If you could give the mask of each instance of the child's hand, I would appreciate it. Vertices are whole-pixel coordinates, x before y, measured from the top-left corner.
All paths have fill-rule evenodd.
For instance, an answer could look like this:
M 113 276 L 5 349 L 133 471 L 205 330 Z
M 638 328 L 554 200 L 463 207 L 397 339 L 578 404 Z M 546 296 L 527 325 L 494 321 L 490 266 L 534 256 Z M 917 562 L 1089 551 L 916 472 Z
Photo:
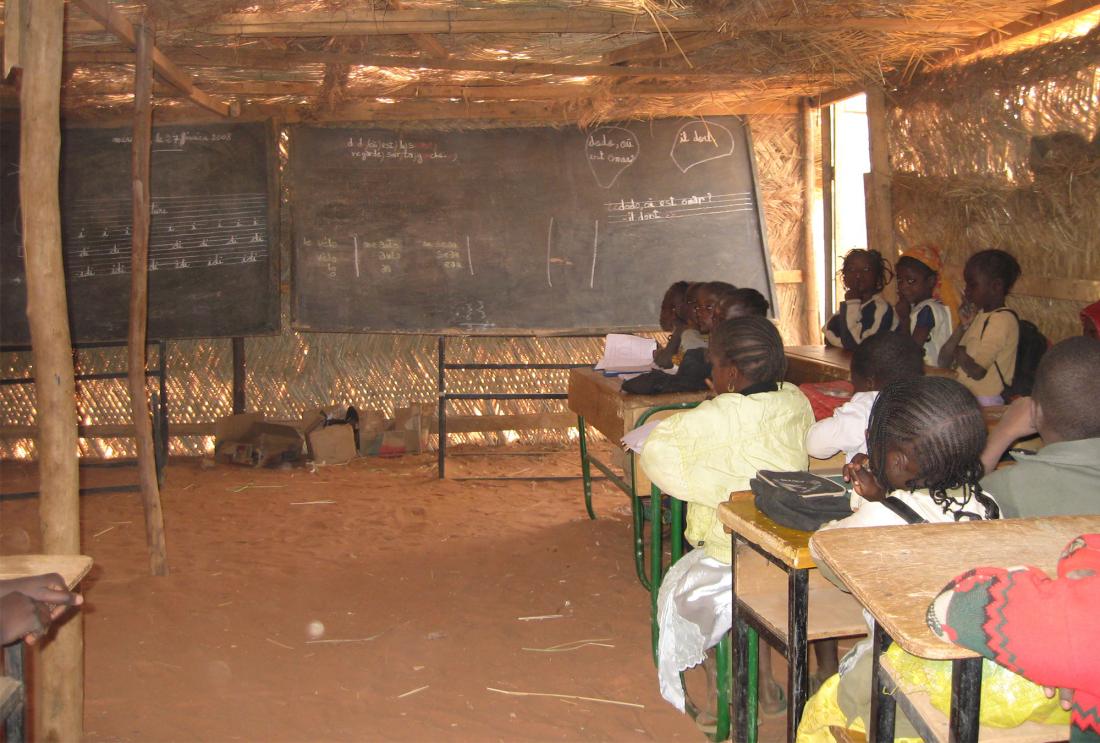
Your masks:
M 1037 433 L 1037 429 L 1035 417 L 1035 408 L 1031 397 L 1020 397 L 1006 407 L 1002 416 L 997 425 L 997 429 L 1002 429 L 1007 435 L 1011 435 L 1014 440 Z
M 968 327 L 976 316 L 978 311 L 976 306 L 972 303 L 968 302 L 959 307 L 960 326 L 964 328 Z
M 908 319 L 911 312 L 911 305 L 905 298 L 899 298 L 895 305 L 895 311 L 899 318 L 900 319 Z
M 850 463 L 845 465 L 843 469 L 844 480 L 851 483 L 856 494 L 868 501 L 880 501 L 885 497 L 886 491 L 876 479 L 869 466 L 869 458 L 864 454 L 857 454 Z

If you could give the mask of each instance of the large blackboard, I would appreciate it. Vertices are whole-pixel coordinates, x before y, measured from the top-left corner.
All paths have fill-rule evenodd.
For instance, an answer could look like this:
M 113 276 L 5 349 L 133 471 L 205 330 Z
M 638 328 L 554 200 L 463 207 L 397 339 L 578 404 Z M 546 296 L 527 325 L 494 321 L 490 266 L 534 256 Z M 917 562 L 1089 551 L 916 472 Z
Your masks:
M 720 279 L 758 289 L 774 304 L 774 293 L 754 178 L 749 135 L 738 117 L 660 121 L 594 128 L 588 131 L 541 128 L 464 132 L 400 132 L 360 128 L 293 127 L 290 136 L 290 199 L 293 230 L 293 321 L 298 328 L 329 331 L 379 331 L 492 334 L 635 330 L 655 327 L 662 293 L 673 280 Z
M 270 127 L 260 124 L 155 127 L 151 160 L 152 213 L 150 230 L 148 335 L 152 338 L 220 337 L 268 332 L 278 329 L 278 273 L 274 176 L 269 166 L 274 150 Z M 127 336 L 131 243 L 131 133 L 123 129 L 71 129 L 62 131 L 61 211 L 63 249 L 71 329 L 75 341 L 121 340 Z M 27 343 L 26 292 L 18 192 L 18 128 L 7 124 L 0 129 L 0 342 Z

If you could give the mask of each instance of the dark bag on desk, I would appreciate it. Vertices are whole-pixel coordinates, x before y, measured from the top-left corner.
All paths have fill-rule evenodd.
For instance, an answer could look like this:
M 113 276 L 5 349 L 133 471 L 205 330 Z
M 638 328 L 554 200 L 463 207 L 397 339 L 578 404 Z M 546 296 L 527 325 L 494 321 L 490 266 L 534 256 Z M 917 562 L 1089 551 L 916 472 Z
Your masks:
M 675 375 L 658 370 L 647 372 L 623 382 L 621 389 L 626 393 L 647 395 L 676 392 L 690 392 L 707 390 L 706 380 L 710 377 L 711 365 L 706 360 L 704 348 L 699 348 L 686 351 Z
M 806 497 L 794 491 L 774 485 L 760 478 L 752 478 L 749 483 L 754 495 L 754 503 L 758 509 L 777 523 L 783 526 L 804 531 L 815 531 L 826 523 L 852 515 L 848 495 Z

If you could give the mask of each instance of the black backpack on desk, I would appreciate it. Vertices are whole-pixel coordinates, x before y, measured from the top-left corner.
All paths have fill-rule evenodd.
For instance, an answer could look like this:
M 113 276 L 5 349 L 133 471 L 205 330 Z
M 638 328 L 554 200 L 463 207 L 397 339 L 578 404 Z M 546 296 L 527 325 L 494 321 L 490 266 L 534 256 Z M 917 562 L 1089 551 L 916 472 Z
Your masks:
M 697 348 L 686 351 L 675 375 L 658 370 L 650 371 L 623 382 L 621 389 L 626 393 L 648 395 L 675 392 L 689 392 L 707 390 L 706 380 L 710 377 L 711 366 L 705 357 L 706 348 Z

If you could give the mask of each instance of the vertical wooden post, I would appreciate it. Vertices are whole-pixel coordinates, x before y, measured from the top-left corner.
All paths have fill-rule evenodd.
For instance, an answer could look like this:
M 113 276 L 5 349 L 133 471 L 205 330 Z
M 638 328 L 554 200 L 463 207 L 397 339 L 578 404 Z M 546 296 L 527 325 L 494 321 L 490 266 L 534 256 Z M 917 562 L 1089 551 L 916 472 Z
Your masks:
M 820 343 L 822 321 L 818 314 L 819 293 L 814 234 L 815 162 L 814 133 L 814 111 L 807 98 L 802 98 L 799 105 L 802 129 L 801 136 L 801 157 L 804 204 L 804 211 L 802 225 L 804 256 L 803 280 L 806 328 L 806 342 L 810 344 Z
M 246 409 L 246 367 L 245 344 L 243 337 L 233 337 L 232 342 L 233 380 L 232 393 L 233 414 L 243 414 Z
M 56 554 L 80 554 L 79 488 L 75 386 L 62 254 L 59 196 L 60 104 L 64 3 L 60 0 L 37 0 L 23 3 L 21 10 L 23 75 L 20 115 L 20 186 L 27 294 L 27 309 L 36 381 L 39 479 L 39 516 L 43 551 Z M 83 631 L 79 614 L 60 626 L 53 639 L 38 652 L 36 667 L 35 739 L 42 741 L 66 741 L 82 739 L 83 703 Z
M 138 464 L 151 571 L 152 575 L 168 575 L 168 567 L 164 530 L 145 375 L 148 278 L 148 242 L 150 211 L 150 168 L 153 68 L 152 60 L 153 40 L 151 31 L 144 22 L 136 29 L 135 88 L 135 111 L 132 153 L 133 218 L 128 347 L 128 384 L 130 393 L 132 417 L 137 444 Z
M 820 122 L 822 157 L 822 187 L 823 203 L 824 271 L 826 279 L 824 283 L 824 297 L 825 315 L 829 316 L 836 303 L 834 299 L 835 287 L 835 269 L 834 265 L 835 239 L 835 168 L 834 164 L 835 154 L 833 141 L 832 104 L 821 108 Z
M 868 187 L 864 189 L 867 201 L 869 247 L 879 250 L 892 265 L 896 263 L 898 255 L 895 239 L 891 188 L 892 176 L 889 148 L 888 118 L 888 105 L 885 92 L 880 86 L 867 89 L 867 113 L 869 132 L 870 164 L 871 170 L 868 176 Z M 890 284 L 888 296 L 893 302 L 892 292 L 895 285 Z

